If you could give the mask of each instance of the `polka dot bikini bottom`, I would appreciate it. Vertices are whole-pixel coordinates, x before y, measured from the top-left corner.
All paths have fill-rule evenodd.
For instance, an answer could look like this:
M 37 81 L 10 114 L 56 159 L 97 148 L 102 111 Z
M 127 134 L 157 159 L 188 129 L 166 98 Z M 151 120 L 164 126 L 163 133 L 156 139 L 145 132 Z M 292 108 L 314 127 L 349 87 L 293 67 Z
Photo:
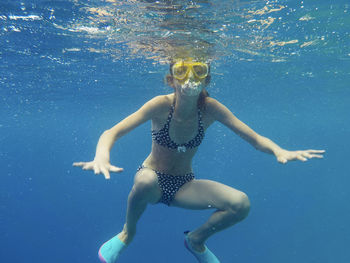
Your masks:
M 195 178 L 194 173 L 191 172 L 181 176 L 176 176 L 148 168 L 149 169 L 153 170 L 156 174 L 158 178 L 158 185 L 160 186 L 162 193 L 161 200 L 160 198 L 159 203 L 163 203 L 169 206 L 173 200 L 175 196 L 175 195 L 183 185 L 190 181 L 191 181 Z M 139 167 L 137 171 L 139 171 L 148 167 L 142 166 Z

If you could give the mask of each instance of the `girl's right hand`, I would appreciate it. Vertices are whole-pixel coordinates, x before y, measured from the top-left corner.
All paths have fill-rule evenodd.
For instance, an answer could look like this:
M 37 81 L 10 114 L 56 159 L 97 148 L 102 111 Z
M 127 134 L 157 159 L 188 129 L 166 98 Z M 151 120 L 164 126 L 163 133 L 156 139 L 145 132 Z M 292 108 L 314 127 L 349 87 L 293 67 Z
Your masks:
M 114 172 L 118 173 L 123 171 L 123 168 L 118 167 L 111 165 L 109 161 L 105 160 L 98 160 L 94 159 L 93 161 L 87 162 L 77 162 L 73 163 L 73 166 L 80 167 L 82 167 L 83 170 L 93 170 L 95 174 L 99 174 L 101 173 L 104 175 L 105 179 L 110 179 L 110 172 Z

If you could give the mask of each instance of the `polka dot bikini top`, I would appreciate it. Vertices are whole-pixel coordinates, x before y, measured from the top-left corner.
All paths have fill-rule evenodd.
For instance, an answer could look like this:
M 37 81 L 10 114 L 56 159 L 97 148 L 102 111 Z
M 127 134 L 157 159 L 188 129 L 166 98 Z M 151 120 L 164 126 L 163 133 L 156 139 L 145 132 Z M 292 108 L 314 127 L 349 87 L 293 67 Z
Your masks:
M 186 143 L 182 144 L 178 144 L 171 139 L 169 133 L 169 129 L 171 120 L 173 116 L 174 110 L 174 105 L 172 105 L 166 122 L 163 128 L 158 131 L 152 130 L 152 138 L 157 144 L 161 145 L 170 149 L 177 149 L 178 152 L 186 152 L 187 149 L 192 148 L 198 147 L 201 143 L 205 135 L 202 121 L 202 117 L 200 109 L 198 107 L 198 132 L 196 136 L 191 140 Z

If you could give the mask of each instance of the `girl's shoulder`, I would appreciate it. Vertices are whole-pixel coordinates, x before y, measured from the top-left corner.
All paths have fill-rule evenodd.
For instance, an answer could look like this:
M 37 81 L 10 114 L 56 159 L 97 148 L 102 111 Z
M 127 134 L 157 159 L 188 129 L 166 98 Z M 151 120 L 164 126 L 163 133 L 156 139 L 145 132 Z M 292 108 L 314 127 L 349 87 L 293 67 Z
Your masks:
M 205 101 L 205 111 L 208 117 L 213 119 L 214 121 L 220 119 L 223 115 L 227 115 L 230 111 L 227 107 L 217 100 L 213 98 L 209 97 L 207 97 Z
M 174 101 L 174 94 L 169 94 L 165 95 L 160 95 L 153 98 L 148 102 L 151 103 L 155 105 L 158 109 L 162 109 L 164 108 L 169 109 L 173 103 Z
M 208 113 L 209 113 L 216 110 L 216 109 L 222 105 L 219 101 L 213 98 L 208 96 L 209 97 L 206 97 L 204 102 L 205 104 L 205 108 Z
M 167 115 L 171 106 L 173 103 L 174 99 L 174 95 L 173 94 L 169 94 L 167 95 L 160 95 L 153 98 L 147 102 L 146 103 L 147 106 L 151 109 L 153 118 L 161 118 L 165 117 L 162 115 Z

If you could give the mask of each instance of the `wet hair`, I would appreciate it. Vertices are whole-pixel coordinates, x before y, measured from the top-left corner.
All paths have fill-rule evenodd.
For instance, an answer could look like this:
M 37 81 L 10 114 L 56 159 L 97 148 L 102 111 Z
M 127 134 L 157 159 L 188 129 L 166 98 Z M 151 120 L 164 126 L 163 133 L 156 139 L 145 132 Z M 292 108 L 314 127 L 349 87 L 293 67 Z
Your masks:
M 210 96 L 207 90 L 204 88 L 201 92 L 198 99 L 198 107 L 202 110 L 206 109 L 205 108 L 205 99 Z M 169 68 L 170 74 L 167 74 L 165 78 L 166 83 L 173 88 L 174 88 L 174 78 L 172 72 L 172 68 L 175 63 L 171 63 Z M 209 85 L 211 79 L 210 70 L 210 64 L 208 64 L 208 74 L 205 79 L 205 86 Z

